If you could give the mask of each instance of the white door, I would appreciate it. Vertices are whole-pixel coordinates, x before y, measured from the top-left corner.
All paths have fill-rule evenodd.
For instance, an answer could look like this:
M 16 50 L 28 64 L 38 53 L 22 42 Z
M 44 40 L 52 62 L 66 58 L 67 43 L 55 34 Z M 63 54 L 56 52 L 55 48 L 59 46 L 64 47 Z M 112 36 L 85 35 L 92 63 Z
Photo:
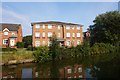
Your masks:
M 13 46 L 14 46 L 15 43 L 14 39 L 10 39 L 10 45 Z

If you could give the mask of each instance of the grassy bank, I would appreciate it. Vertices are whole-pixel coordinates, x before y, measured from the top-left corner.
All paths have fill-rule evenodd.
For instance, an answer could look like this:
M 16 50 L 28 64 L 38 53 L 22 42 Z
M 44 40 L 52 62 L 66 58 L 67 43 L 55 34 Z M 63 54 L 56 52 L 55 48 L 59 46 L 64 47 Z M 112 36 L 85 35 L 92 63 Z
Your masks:
M 13 60 L 17 62 L 15 63 L 20 63 L 25 61 L 26 60 L 33 60 L 34 58 L 32 51 L 28 51 L 25 49 L 17 49 L 17 51 L 12 51 L 4 52 L 0 53 L 0 58 L 2 58 L 0 62 L 7 64 L 8 64 L 9 61 L 13 61 Z

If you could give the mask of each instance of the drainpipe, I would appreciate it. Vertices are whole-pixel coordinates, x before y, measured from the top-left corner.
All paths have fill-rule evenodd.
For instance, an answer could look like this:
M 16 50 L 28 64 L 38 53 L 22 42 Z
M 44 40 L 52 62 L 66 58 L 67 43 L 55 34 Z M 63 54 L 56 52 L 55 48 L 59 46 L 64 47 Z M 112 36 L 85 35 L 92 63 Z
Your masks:
M 64 26 L 62 24 L 63 36 L 63 40 L 64 38 Z

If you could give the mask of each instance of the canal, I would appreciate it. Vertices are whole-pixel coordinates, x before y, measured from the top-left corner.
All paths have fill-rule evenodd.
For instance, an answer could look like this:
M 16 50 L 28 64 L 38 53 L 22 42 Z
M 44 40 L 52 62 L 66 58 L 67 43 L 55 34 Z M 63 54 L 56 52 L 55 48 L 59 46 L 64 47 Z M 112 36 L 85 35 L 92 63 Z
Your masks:
M 45 79 L 54 78 L 58 78 L 62 79 L 71 78 L 79 78 L 83 80 L 91 79 L 94 80 L 102 80 L 111 79 L 115 80 L 119 79 L 120 71 L 120 56 L 116 55 L 109 53 L 111 54 L 107 54 L 100 56 L 89 56 L 77 58 L 68 59 L 64 60 L 56 61 L 51 61 L 43 63 L 30 63 L 20 64 L 16 65 L 2 66 L 2 77 L 3 79 L 8 78 L 19 78 L 21 80 L 26 79 L 33 80 L 37 78 L 47 78 Z

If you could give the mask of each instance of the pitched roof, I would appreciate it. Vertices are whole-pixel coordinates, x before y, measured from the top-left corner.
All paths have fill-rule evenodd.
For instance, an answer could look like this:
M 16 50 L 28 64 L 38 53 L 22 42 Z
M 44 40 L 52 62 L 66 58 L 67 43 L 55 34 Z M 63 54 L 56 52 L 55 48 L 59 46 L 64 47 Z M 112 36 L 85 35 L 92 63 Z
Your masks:
M 6 28 L 10 31 L 17 31 L 19 28 L 21 24 L 12 24 L 0 23 L 0 31 L 2 31 Z
M 34 24 L 53 24 L 66 25 L 77 25 L 82 26 L 84 25 L 78 24 L 70 23 L 57 21 L 48 21 L 46 22 L 37 22 L 31 23 L 32 27 Z

